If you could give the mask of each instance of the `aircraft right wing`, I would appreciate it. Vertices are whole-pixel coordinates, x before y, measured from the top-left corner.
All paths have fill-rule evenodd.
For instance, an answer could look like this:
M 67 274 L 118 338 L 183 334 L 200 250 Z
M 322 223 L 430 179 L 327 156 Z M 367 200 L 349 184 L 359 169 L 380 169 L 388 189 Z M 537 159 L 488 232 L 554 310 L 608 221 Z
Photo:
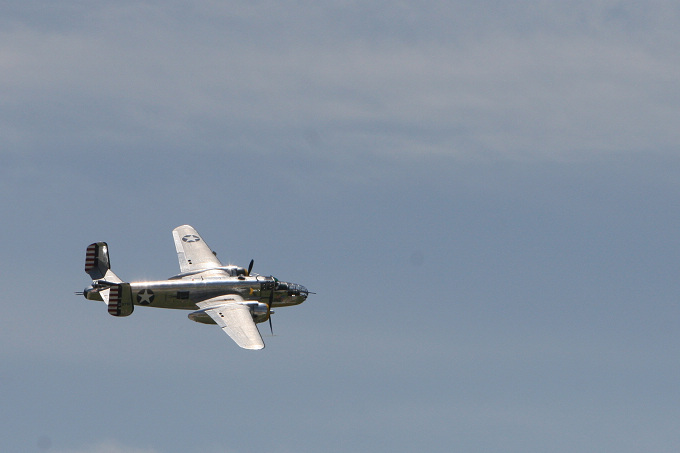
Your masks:
M 238 346 L 246 349 L 257 350 L 264 348 L 264 343 L 253 319 L 249 307 L 241 303 L 244 300 L 236 296 L 227 296 L 211 299 L 197 304 L 202 312 L 206 314 L 220 326 L 224 332 L 236 342 Z
M 192 227 L 188 225 L 183 225 L 176 228 L 172 231 L 180 267 L 182 273 L 214 268 L 222 265 L 210 248 L 203 240 L 196 230 Z

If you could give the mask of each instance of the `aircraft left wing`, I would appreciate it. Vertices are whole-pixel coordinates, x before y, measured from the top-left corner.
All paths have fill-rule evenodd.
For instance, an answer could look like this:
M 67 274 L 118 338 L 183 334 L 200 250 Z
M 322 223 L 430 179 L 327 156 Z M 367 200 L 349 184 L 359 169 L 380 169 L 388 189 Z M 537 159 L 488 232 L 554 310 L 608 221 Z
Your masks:
M 176 228 L 172 232 L 180 266 L 180 270 L 182 273 L 214 268 L 223 266 L 210 248 L 194 228 L 188 225 L 183 225 Z
M 200 310 L 209 316 L 221 327 L 224 332 L 236 342 L 238 346 L 246 349 L 257 350 L 264 348 L 264 343 L 253 319 L 249 307 L 241 303 L 243 299 L 231 298 L 233 297 L 226 298 L 217 298 L 204 302 L 198 303 L 198 306 L 204 310 Z

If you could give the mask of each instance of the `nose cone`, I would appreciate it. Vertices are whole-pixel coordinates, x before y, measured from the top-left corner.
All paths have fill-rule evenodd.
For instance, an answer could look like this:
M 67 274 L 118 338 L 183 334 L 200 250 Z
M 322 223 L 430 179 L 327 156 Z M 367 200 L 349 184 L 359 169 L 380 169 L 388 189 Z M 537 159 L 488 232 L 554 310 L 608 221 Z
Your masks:
M 298 296 L 303 298 L 303 299 L 307 297 L 309 293 L 305 286 L 293 283 L 289 283 L 289 294 L 292 295 Z
M 292 305 L 299 304 L 305 301 L 308 296 L 309 292 L 306 287 L 295 283 L 285 282 L 279 282 L 277 286 L 277 290 L 285 290 L 287 295 L 283 296 L 287 303 Z

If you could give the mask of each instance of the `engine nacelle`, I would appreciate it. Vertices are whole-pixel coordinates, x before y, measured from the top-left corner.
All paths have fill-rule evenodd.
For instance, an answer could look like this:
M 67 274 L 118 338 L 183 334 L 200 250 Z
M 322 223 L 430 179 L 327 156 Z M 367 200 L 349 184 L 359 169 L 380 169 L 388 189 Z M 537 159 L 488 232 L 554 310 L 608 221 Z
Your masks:
M 262 303 L 255 303 L 253 304 L 249 304 L 250 309 L 253 316 L 259 316 L 263 315 L 266 316 L 268 308 L 266 304 Z
M 268 308 L 266 304 L 258 302 L 248 302 L 247 304 L 250 309 L 253 320 L 257 323 L 266 321 L 267 317 Z

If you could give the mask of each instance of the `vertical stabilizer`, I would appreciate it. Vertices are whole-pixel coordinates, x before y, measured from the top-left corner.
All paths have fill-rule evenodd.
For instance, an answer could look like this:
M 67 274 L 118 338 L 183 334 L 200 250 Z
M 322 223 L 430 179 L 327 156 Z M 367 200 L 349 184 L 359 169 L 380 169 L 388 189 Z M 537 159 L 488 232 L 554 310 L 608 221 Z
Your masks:
M 117 285 L 113 285 L 105 291 L 109 291 L 107 299 L 105 299 L 108 309 L 108 313 L 117 317 L 122 317 L 129 316 L 134 310 L 134 306 L 131 295 L 129 282 Z
M 93 281 L 103 279 L 112 282 L 118 283 L 123 282 L 110 270 L 110 262 L 108 250 L 108 246 L 106 242 L 98 242 L 89 245 L 86 250 L 85 272 L 89 274 Z

